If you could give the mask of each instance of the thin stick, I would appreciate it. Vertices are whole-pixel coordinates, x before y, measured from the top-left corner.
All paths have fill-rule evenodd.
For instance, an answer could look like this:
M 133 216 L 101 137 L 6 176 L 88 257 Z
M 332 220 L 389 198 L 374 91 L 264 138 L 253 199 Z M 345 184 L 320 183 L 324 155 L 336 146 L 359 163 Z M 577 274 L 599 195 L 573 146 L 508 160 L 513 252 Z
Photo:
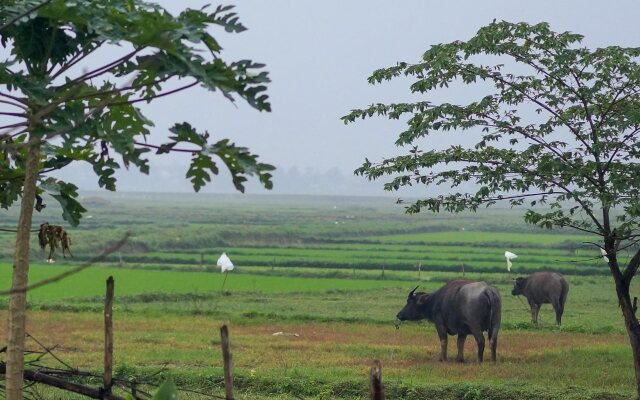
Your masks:
M 224 368 L 225 400 L 233 400 L 233 387 L 232 364 L 232 355 L 230 351 L 229 339 L 228 334 L 228 329 L 226 325 L 223 325 L 220 330 L 221 334 L 221 343 L 223 356 Z
M 45 350 L 45 352 L 49 354 L 55 359 L 70 370 L 74 372 L 74 373 L 79 371 L 78 370 L 64 362 L 64 361 L 55 355 L 52 351 L 53 347 L 52 349 L 48 348 L 45 346 L 39 341 L 37 339 L 27 332 L 25 335 L 29 337 L 40 346 Z
M 221 289 L 221 293 L 222 292 L 224 291 L 225 284 L 227 279 L 228 273 L 228 271 L 225 271 L 225 275 Z
M 110 275 L 106 282 L 106 293 L 104 313 L 105 331 L 105 342 L 104 365 L 103 388 L 106 393 L 111 393 L 112 380 L 113 347 L 113 325 L 112 316 L 114 287 L 114 279 Z

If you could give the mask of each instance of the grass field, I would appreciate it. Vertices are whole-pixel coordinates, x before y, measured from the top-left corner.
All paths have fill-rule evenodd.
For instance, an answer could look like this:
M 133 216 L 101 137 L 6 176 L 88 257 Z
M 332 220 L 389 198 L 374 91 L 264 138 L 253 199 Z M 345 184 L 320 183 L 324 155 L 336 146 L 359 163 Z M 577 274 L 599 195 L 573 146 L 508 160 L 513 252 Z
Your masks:
M 295 399 L 368 399 L 368 372 L 372 359 L 381 359 L 387 398 L 399 399 L 432 398 L 471 400 L 522 399 L 625 399 L 633 397 L 633 368 L 629 347 L 613 287 L 601 259 L 584 242 L 594 239 L 555 231 L 537 231 L 522 224 L 519 210 L 490 210 L 483 214 L 407 216 L 388 199 L 232 197 L 156 196 L 151 204 L 147 195 L 101 197 L 87 196 L 91 218 L 85 219 L 79 229 L 71 229 L 75 259 L 43 264 L 40 249 L 32 250 L 31 283 L 57 275 L 87 259 L 128 230 L 134 235 L 127 247 L 110 258 L 64 280 L 29 292 L 29 333 L 51 348 L 68 364 L 99 373 L 102 361 L 102 308 L 105 279 L 112 275 L 116 281 L 115 318 L 115 355 L 118 378 L 147 377 L 153 385 L 170 376 L 183 388 L 221 395 L 221 360 L 218 328 L 225 323 L 230 327 L 238 399 Z M 432 324 L 404 323 L 398 331 L 393 326 L 395 315 L 404 304 L 408 291 L 419 285 L 422 290 L 433 291 L 450 279 L 460 278 L 464 267 L 465 278 L 485 280 L 498 287 L 504 302 L 497 363 L 476 364 L 474 340 L 466 341 L 467 364 L 438 362 L 439 343 Z M 562 328 L 554 327 L 554 314 L 549 304 L 542 307 L 540 327 L 532 327 L 526 302 L 510 294 L 512 277 L 540 269 L 562 270 L 571 286 Z M 12 236 L 5 233 L 0 234 L 0 290 L 7 289 L 10 281 Z M 213 265 L 221 251 L 226 251 L 237 266 L 226 279 Z M 506 272 L 505 249 L 519 254 L 512 273 Z M 37 217 L 56 224 L 56 211 L 53 206 Z M 62 399 L 61 394 L 36 387 L 41 398 Z M 0 215 L 0 225 L 10 224 L 16 213 L 13 209 Z M 0 297 L 0 318 L 6 320 L 7 297 Z M 183 392 L 181 398 L 207 398 L 191 392 Z M 455 339 L 448 341 L 450 354 L 454 353 Z M 5 336 L 5 326 L 0 324 L 0 336 Z M 57 364 L 50 356 L 44 362 Z

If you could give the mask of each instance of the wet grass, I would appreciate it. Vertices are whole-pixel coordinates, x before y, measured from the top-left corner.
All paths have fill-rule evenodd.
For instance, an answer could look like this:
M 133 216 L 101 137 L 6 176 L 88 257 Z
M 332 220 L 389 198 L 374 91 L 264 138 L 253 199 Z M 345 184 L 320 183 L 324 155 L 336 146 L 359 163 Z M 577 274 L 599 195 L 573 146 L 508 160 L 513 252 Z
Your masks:
M 229 324 L 239 399 L 368 399 L 368 372 L 373 358 L 382 360 L 387 399 L 437 398 L 446 400 L 567 399 L 631 399 L 634 387 L 630 351 L 612 283 L 602 263 L 584 243 L 585 237 L 554 231 L 539 231 L 522 225 L 521 210 L 491 210 L 476 214 L 407 216 L 387 199 L 283 198 L 157 196 L 144 194 L 120 197 L 91 198 L 87 203 L 93 216 L 72 232 L 75 260 L 58 259 L 56 265 L 43 264 L 40 249 L 33 248 L 30 278 L 32 284 L 67 270 L 131 230 L 134 235 L 126 248 L 109 259 L 63 281 L 29 292 L 29 332 L 74 366 L 99 372 L 102 361 L 102 315 L 104 282 L 109 275 L 116 279 L 115 346 L 117 376 L 153 375 L 156 383 L 169 376 L 182 386 L 221 396 L 221 361 L 218 327 Z M 407 322 L 396 331 L 393 319 L 414 286 L 431 292 L 450 279 L 460 278 L 464 267 L 466 278 L 484 280 L 496 285 L 503 296 L 503 314 L 497 363 L 476 364 L 474 340 L 469 339 L 466 346 L 467 364 L 437 362 L 439 346 L 433 325 Z M 510 295 L 512 277 L 538 269 L 563 270 L 571 286 L 561 330 L 554 326 L 555 315 L 549 304 L 542 307 L 539 327 L 531 326 L 527 302 Z M 0 290 L 8 288 L 11 273 L 12 235 L 0 232 Z M 213 265 L 222 250 L 228 252 L 236 265 L 222 289 L 224 277 Z M 511 274 L 506 272 L 504 250 L 519 254 Z M 53 204 L 36 217 L 56 221 L 58 211 Z M 0 215 L 0 223 L 14 223 L 15 209 Z M 0 320 L 6 320 L 7 297 L 0 297 Z M 60 393 L 43 392 L 41 398 L 62 399 Z M 455 353 L 455 341 L 450 339 L 449 353 Z M 0 323 L 0 336 L 4 337 L 6 326 Z M 201 398 L 193 393 L 183 398 Z

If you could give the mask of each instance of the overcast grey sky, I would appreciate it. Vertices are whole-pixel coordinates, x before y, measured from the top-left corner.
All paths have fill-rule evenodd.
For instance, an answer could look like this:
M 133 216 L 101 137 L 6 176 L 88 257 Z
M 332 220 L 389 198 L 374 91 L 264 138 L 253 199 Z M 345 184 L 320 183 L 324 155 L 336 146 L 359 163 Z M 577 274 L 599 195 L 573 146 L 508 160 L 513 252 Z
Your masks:
M 209 131 L 213 137 L 227 137 L 259 154 L 262 161 L 278 166 L 283 174 L 276 177 L 286 179 L 295 174 L 294 167 L 303 175 L 309 170 L 315 171 L 315 176 L 340 173 L 345 177 L 342 190 L 331 190 L 322 182 L 312 192 L 334 194 L 338 191 L 374 194 L 380 192 L 381 183 L 364 184 L 363 178 L 352 178 L 352 172 L 366 158 L 376 160 L 399 153 L 394 144 L 402 123 L 376 119 L 345 126 L 339 118 L 351 110 L 376 102 L 390 102 L 409 98 L 408 82 L 396 82 L 375 86 L 368 85 L 366 78 L 377 68 L 394 65 L 398 61 L 415 61 L 433 44 L 471 37 L 479 28 L 495 19 L 532 22 L 548 21 L 554 31 L 571 31 L 585 35 L 584 44 L 589 47 L 616 45 L 628 47 L 640 46 L 640 31 L 637 27 L 640 5 L 638 1 L 477 1 L 367 1 L 238 0 L 227 4 L 235 4 L 242 23 L 250 29 L 240 34 L 229 34 L 221 30 L 213 32 L 224 48 L 222 55 L 225 60 L 247 58 L 266 64 L 272 80 L 268 90 L 273 109 L 273 113 L 260 113 L 240 102 L 233 106 L 218 94 L 196 89 L 163 99 L 145 108 L 162 136 L 175 121 L 189 121 L 199 129 Z M 157 190 L 160 176 L 172 185 L 159 185 L 174 191 L 188 190 L 189 186 L 183 177 L 188 160 L 173 157 L 156 159 L 152 165 L 152 179 L 127 177 L 122 180 L 121 190 Z M 209 2 L 194 0 L 166 0 L 158 2 L 174 13 L 186 7 L 198 8 Z M 215 180 L 205 191 L 210 192 L 229 191 L 228 179 L 224 177 Z M 310 192 L 303 187 L 298 189 L 277 180 L 275 192 Z M 250 192 L 262 192 L 252 188 Z

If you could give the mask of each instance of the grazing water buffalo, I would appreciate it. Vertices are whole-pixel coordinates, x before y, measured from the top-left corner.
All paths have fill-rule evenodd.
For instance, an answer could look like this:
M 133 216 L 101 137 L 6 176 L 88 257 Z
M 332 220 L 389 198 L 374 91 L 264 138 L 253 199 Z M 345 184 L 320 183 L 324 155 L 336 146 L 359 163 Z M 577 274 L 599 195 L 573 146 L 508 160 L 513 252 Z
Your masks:
M 397 315 L 398 321 L 427 319 L 435 324 L 441 345 L 441 361 L 447 361 L 447 335 L 458 335 L 457 343 L 458 353 L 456 360 L 460 362 L 464 361 L 464 344 L 468 334 L 472 334 L 477 342 L 478 350 L 478 361 L 482 363 L 485 344 L 484 331 L 488 331 L 488 337 L 490 341 L 492 362 L 496 360 L 497 339 L 501 321 L 501 300 L 497 289 L 483 282 L 478 282 L 463 280 L 456 280 L 448 283 L 433 294 L 421 292 L 415 293 L 417 287 L 410 292 L 405 306 Z
M 538 315 L 541 305 L 545 303 L 551 303 L 556 313 L 556 325 L 560 326 L 566 300 L 569 288 L 569 284 L 560 273 L 550 272 L 537 272 L 526 278 L 520 277 L 516 278 L 512 292 L 513 295 L 524 295 L 527 299 L 531 309 L 532 323 L 537 325 L 538 321 Z

